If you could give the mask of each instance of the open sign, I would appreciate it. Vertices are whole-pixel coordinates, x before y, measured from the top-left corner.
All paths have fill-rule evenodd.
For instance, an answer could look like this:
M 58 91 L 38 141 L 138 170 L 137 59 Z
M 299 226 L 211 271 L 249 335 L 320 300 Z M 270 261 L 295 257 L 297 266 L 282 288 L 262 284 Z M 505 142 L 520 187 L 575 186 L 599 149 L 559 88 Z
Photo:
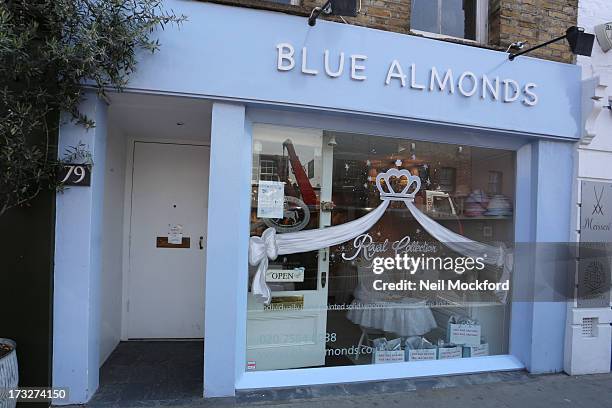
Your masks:
M 266 282 L 304 282 L 304 275 L 305 267 L 300 267 L 289 270 L 275 269 L 269 269 L 266 273 Z

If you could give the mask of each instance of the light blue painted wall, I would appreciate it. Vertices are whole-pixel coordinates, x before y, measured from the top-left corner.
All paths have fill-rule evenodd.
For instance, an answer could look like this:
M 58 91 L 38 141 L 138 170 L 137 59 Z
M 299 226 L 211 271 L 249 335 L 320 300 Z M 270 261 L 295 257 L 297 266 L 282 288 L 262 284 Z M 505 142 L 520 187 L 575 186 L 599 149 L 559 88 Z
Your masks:
M 237 332 L 241 332 L 240 327 L 246 325 L 246 276 L 248 276 L 247 245 L 249 236 L 250 204 L 250 177 L 251 167 L 250 148 L 251 144 L 245 132 L 245 106 L 214 102 L 212 109 L 211 145 L 209 187 L 205 305 L 204 390 L 205 397 L 216 397 L 234 395 L 236 367 L 244 367 L 244 362 L 236 360 L 237 350 L 246 347 L 246 343 L 237 344 Z
M 80 108 L 81 112 L 96 122 L 96 127 L 89 130 L 73 123 L 66 123 L 61 127 L 59 137 L 59 156 L 64 157 L 66 148 L 83 143 L 91 153 L 94 164 L 90 187 L 70 187 L 56 197 L 56 213 L 53 324 L 53 365 L 52 380 L 54 387 L 70 387 L 69 400 L 61 403 L 85 403 L 98 388 L 98 376 L 100 343 L 100 276 L 102 265 L 103 201 L 106 145 L 107 106 L 93 94 L 89 94 Z
M 139 70 L 130 85 L 130 89 L 179 94 L 206 96 L 264 103 L 382 115 L 388 117 L 407 118 L 570 138 L 579 137 L 580 105 L 580 70 L 577 66 L 524 57 L 509 62 L 505 53 L 479 48 L 320 20 L 315 27 L 308 27 L 305 18 L 274 12 L 224 6 L 192 1 L 166 0 L 167 6 L 190 17 L 180 28 L 168 27 L 160 35 L 161 51 L 153 55 L 142 54 Z M 417 66 L 417 81 L 422 84 L 432 65 L 442 72 L 451 67 L 456 77 L 464 71 L 471 71 L 478 76 L 510 78 L 522 84 L 530 82 L 538 84 L 539 103 L 534 107 L 527 107 L 519 102 L 507 103 L 464 97 L 455 90 L 454 95 L 400 88 L 397 81 L 385 86 L 386 73 L 393 59 L 399 60 L 410 80 L 408 68 L 414 62 Z M 367 55 L 365 81 L 355 81 L 346 75 L 336 78 L 327 77 L 323 72 L 323 53 L 326 48 L 335 56 L 341 51 L 345 52 L 345 75 L 349 70 L 350 54 Z M 291 43 L 300 53 L 303 46 L 307 47 L 312 59 L 306 67 L 320 71 L 317 76 L 300 73 L 300 59 L 296 60 L 296 68 L 289 72 L 277 72 L 276 47 L 280 43 Z
M 537 184 L 534 194 L 535 198 L 534 241 L 539 243 L 539 249 L 535 255 L 534 288 L 539 294 L 532 306 L 531 358 L 527 361 L 530 372 L 537 373 L 559 372 L 563 370 L 563 357 L 566 313 L 567 305 L 562 301 L 537 301 L 546 295 L 546 299 L 553 299 L 554 292 L 551 286 L 551 281 L 559 284 L 566 279 L 566 273 L 560 260 L 568 255 L 562 250 L 566 247 L 552 243 L 566 243 L 570 241 L 570 235 L 573 225 L 571 216 L 575 145 L 571 143 L 560 143 L 541 140 L 534 143 L 534 165 L 532 176 Z
M 517 171 L 516 236 L 514 294 L 519 300 L 512 303 L 510 352 L 522 360 L 531 373 L 559 372 L 563 370 L 564 341 L 566 305 L 559 289 L 565 285 L 567 277 L 566 263 L 560 261 L 568 256 L 562 249 L 568 248 L 561 244 L 568 243 L 571 229 L 571 197 L 573 185 L 574 144 L 541 140 L 535 140 L 517 151 Z
M 528 143 L 518 149 L 516 155 L 516 192 L 514 218 L 515 216 L 515 234 L 514 273 L 512 282 L 514 297 L 511 309 L 509 352 L 528 366 L 531 359 L 531 335 L 533 324 L 533 302 L 529 302 L 526 297 L 522 297 L 519 303 L 516 293 L 533 293 L 534 277 L 533 271 L 534 269 L 531 243 L 535 236 L 535 213 L 536 205 L 535 196 L 537 185 L 537 181 L 532 175 L 535 169 L 534 150 L 533 143 Z M 514 318 L 520 316 L 524 318 Z
M 440 125 L 415 121 L 385 119 L 374 117 L 356 116 L 352 114 L 336 112 L 315 112 L 293 109 L 263 109 L 259 107 L 252 107 L 247 110 L 247 115 L 252 122 L 307 128 L 313 128 L 331 131 L 346 132 L 371 135 L 446 143 L 461 143 L 472 146 L 495 148 L 510 150 L 515 150 L 534 139 L 520 134 L 510 134 L 497 130 L 491 130 L 477 129 L 460 126 Z

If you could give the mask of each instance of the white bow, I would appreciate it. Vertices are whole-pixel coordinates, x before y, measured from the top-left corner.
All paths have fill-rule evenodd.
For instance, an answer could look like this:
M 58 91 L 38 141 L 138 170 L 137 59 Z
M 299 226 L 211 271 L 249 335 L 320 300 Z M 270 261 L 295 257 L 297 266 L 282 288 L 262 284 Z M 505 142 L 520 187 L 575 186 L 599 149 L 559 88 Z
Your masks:
M 260 237 L 256 236 L 251 236 L 249 242 L 249 264 L 252 266 L 257 266 L 257 271 L 252 283 L 252 292 L 256 298 L 265 304 L 269 304 L 271 300 L 271 292 L 266 282 L 266 273 L 268 269 L 269 260 L 275 260 L 278 255 L 278 244 L 276 240 L 276 230 L 273 228 L 267 228 Z

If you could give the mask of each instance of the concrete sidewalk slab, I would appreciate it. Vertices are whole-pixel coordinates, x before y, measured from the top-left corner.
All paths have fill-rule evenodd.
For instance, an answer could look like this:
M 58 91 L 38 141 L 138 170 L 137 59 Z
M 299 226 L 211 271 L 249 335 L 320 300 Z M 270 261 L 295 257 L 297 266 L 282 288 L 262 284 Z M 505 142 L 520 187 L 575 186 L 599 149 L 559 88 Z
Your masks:
M 130 407 L 209 408 L 289 407 L 294 408 L 399 408 L 407 407 L 430 408 L 540 408 L 561 407 L 584 408 L 612 408 L 612 374 L 589 375 L 574 377 L 563 374 L 531 375 L 525 372 L 505 372 L 393 381 L 295 388 L 241 392 L 235 398 L 207 399 L 198 398 L 166 400 L 133 400 L 95 401 L 87 406 L 93 408 Z

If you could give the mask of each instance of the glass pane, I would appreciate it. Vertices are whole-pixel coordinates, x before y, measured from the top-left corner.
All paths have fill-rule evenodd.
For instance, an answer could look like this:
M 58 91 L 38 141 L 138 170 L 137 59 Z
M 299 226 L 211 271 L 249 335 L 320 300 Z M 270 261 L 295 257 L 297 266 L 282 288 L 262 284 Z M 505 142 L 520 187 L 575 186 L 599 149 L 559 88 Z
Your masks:
M 476 8 L 477 0 L 442 0 L 442 9 L 441 34 L 474 40 L 476 39 Z
M 260 127 L 261 131 L 257 136 L 253 146 L 253 171 L 259 171 L 253 174 L 251 235 L 260 235 L 266 228 L 273 227 L 280 233 L 318 228 L 319 218 L 317 212 L 313 210 L 317 204 L 321 180 L 321 132 L 317 132 L 294 130 L 286 131 L 271 127 L 265 128 Z M 278 276 L 293 272 L 297 267 L 304 277 L 298 282 L 271 282 L 269 286 L 276 291 L 288 291 L 315 290 L 317 285 L 317 253 L 311 253 L 287 255 L 270 262 L 269 270 L 276 271 Z M 282 190 L 279 194 L 286 198 L 280 212 L 280 217 L 275 218 L 258 211 L 259 200 L 262 196 L 259 191 L 263 182 L 268 182 L 265 187 L 272 188 L 279 185 Z
M 411 29 L 435 33 L 440 33 L 440 24 L 438 16 L 438 0 L 412 0 L 411 19 Z
M 437 239 L 435 231 L 425 228 L 403 200 L 391 201 L 375 222 L 361 231 L 358 226 L 338 245 L 293 255 L 281 255 L 270 261 L 270 268 L 276 275 L 268 274 L 266 280 L 271 289 L 270 305 L 264 305 L 256 299 L 250 286 L 247 323 L 247 370 L 268 370 L 374 364 L 389 362 L 473 357 L 480 355 L 508 354 L 509 306 L 494 289 L 465 290 L 434 285 L 438 282 L 500 282 L 503 268 L 487 262 L 483 268 L 466 270 L 457 262 L 465 255 Z M 258 237 L 268 228 L 276 229 L 276 239 L 294 231 L 317 230 L 321 233 L 372 214 L 384 201 L 380 190 L 413 191 L 407 177 L 379 178 L 391 169 L 420 177 L 421 187 L 412 201 L 418 211 L 440 226 L 471 240 L 497 248 L 502 244 L 512 247 L 514 226 L 513 213 L 515 189 L 515 154 L 511 151 L 366 135 L 259 125 L 255 125 L 253 131 L 254 171 L 251 234 Z M 271 208 L 267 200 L 258 190 L 271 187 L 265 183 L 275 183 L 279 186 L 281 218 L 273 219 L 259 207 Z M 428 262 L 410 270 L 398 263 L 381 268 L 378 259 L 396 259 L 399 255 Z M 451 269 L 436 263 L 436 259 L 453 259 Z M 250 267 L 251 281 L 255 278 L 256 268 Z M 417 287 L 409 290 L 410 281 Z

